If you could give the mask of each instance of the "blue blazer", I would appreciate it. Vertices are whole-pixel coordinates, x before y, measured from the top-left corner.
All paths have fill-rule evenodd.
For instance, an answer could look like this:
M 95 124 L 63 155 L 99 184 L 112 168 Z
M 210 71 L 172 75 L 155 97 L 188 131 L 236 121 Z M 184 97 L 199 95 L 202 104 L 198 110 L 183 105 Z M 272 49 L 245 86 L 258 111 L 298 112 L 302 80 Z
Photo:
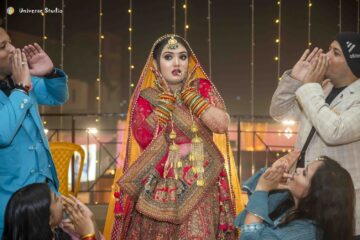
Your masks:
M 60 105 L 66 102 L 68 97 L 67 77 L 63 71 L 57 69 L 58 78 L 46 79 L 38 77 L 32 77 L 32 89 L 28 95 L 19 89 L 14 89 L 8 97 L 0 90 L 0 238 L 2 238 L 5 211 L 7 203 L 12 194 L 20 188 L 31 183 L 49 181 L 52 189 L 58 189 L 58 181 L 55 167 L 53 163 L 47 138 L 44 132 L 44 128 L 38 110 L 38 105 Z

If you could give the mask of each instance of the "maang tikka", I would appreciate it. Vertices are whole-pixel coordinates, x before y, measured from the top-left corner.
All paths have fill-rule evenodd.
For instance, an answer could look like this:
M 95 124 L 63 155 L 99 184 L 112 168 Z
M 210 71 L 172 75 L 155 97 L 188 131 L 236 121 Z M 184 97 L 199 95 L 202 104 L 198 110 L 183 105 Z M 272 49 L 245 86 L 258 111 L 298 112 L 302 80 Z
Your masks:
M 178 48 L 178 41 L 173 37 L 175 36 L 171 36 L 171 37 L 168 41 L 168 49 L 174 49 Z

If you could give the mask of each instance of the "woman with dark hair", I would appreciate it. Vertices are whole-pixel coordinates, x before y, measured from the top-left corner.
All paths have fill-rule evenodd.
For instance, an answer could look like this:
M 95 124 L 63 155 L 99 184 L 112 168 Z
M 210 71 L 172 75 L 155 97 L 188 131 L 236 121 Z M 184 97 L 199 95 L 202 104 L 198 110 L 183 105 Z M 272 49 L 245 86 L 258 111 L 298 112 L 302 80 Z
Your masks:
M 78 239 L 91 240 L 102 239 L 101 235 L 98 231 L 91 211 L 82 203 L 74 197 L 61 197 L 55 194 L 49 187 L 47 183 L 35 183 L 24 187 L 15 192 L 10 199 L 7 205 L 5 213 L 5 222 L 3 236 L 3 240 L 74 240 Z M 68 216 L 70 221 L 63 220 L 63 206 Z
M 353 182 L 349 173 L 335 161 L 325 156 L 321 157 L 304 168 L 298 168 L 293 175 L 285 173 L 288 168 L 290 162 L 295 160 L 298 154 L 291 154 L 280 159 L 267 169 L 262 169 L 245 183 L 244 187 L 251 195 L 246 209 L 239 215 L 235 221 L 235 225 L 241 228 L 241 235 L 240 239 L 245 240 L 265 239 L 270 240 L 351 240 L 353 239 L 355 221 L 354 216 L 355 195 Z M 289 191 L 273 191 L 286 188 Z M 288 181 L 282 182 L 284 178 Z
M 223 100 L 213 84 L 206 75 L 188 43 L 181 37 L 170 34 L 158 39 L 154 44 L 131 100 L 127 122 L 127 131 L 124 135 L 126 144 L 123 160 L 117 170 L 114 185 L 114 198 L 110 203 L 109 210 L 104 232 L 107 239 L 145 240 L 158 239 L 166 240 L 177 239 L 237 239 L 233 223 L 236 212 L 242 209 L 240 198 L 240 188 L 227 136 L 229 118 Z

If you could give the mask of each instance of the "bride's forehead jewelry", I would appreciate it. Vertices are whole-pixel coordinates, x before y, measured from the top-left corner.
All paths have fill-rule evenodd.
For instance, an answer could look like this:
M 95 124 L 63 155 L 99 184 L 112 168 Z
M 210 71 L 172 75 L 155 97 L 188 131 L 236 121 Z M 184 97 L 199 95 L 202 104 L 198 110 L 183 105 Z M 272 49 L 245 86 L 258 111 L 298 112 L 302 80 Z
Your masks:
M 171 36 L 171 37 L 168 41 L 168 49 L 174 49 L 178 48 L 178 41 L 173 37 L 175 36 Z

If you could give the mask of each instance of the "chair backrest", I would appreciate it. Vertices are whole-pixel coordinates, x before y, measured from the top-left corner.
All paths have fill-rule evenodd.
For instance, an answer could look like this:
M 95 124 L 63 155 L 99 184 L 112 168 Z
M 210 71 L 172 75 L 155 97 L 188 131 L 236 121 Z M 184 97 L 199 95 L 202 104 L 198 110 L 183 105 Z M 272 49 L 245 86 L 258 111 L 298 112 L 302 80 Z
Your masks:
M 85 158 L 85 152 L 81 146 L 73 143 L 65 142 L 50 142 L 50 148 L 55 166 L 59 181 L 59 192 L 66 196 L 70 193 L 76 196 L 79 190 L 82 171 Z M 80 161 L 77 178 L 75 186 L 74 192 L 70 192 L 68 188 L 68 180 L 69 166 L 73 156 L 76 151 L 80 154 Z

